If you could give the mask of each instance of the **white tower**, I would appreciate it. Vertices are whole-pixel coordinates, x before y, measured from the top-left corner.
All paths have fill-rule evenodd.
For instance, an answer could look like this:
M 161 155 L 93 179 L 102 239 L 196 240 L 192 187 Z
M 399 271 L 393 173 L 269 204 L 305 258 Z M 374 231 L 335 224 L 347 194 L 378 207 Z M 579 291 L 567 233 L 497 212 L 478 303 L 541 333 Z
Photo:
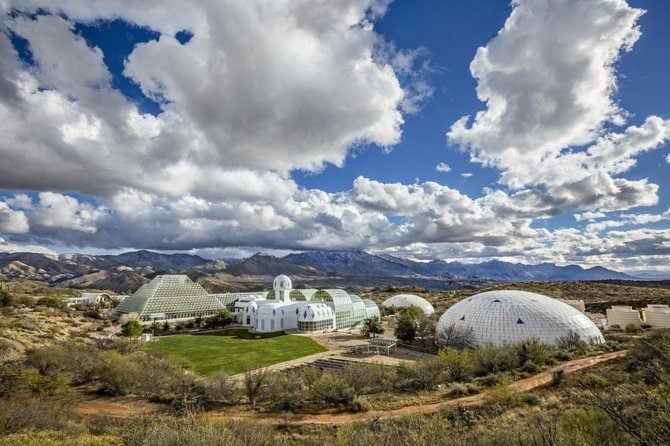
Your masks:
M 292 288 L 292 284 L 290 278 L 283 274 L 276 277 L 273 282 L 273 286 L 275 293 L 275 299 L 278 301 L 282 301 L 290 304 L 290 291 Z

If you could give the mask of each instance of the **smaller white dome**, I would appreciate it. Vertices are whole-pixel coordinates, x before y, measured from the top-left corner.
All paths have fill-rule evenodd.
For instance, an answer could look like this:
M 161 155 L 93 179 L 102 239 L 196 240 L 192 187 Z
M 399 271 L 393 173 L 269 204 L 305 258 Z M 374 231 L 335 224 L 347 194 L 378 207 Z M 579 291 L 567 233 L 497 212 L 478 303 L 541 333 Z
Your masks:
M 433 314 L 435 311 L 432 305 L 424 298 L 410 294 L 399 294 L 386 299 L 382 304 L 382 306 L 388 308 L 395 307 L 400 308 L 415 307 L 419 308 L 427 315 Z
M 287 276 L 282 274 L 276 277 L 273 282 L 273 289 L 276 291 L 280 291 L 280 292 L 292 289 L 292 284 L 291 279 Z

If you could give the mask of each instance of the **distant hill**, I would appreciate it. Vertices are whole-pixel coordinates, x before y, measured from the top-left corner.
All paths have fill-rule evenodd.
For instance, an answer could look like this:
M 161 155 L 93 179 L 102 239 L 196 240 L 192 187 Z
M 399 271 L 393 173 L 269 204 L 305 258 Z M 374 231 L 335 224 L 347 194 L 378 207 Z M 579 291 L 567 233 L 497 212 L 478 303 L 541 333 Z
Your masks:
M 284 260 L 297 264 L 321 268 L 326 271 L 342 275 L 359 276 L 375 276 L 388 277 L 401 276 L 399 277 L 418 275 L 416 269 L 405 264 L 406 261 L 392 257 L 384 257 L 368 254 L 367 252 L 359 250 L 352 250 L 348 251 L 311 251 L 295 254 L 290 254 L 284 257 Z
M 241 262 L 231 265 L 225 270 L 229 274 L 239 276 L 247 275 L 251 276 L 274 275 L 284 274 L 298 276 L 325 276 L 328 274 L 326 270 L 317 265 L 291 261 L 288 257 L 279 258 L 266 253 L 258 253 Z
M 213 260 L 190 254 L 166 254 L 143 250 L 114 255 L 11 253 L 0 253 L 0 280 L 33 280 L 66 287 L 105 289 L 117 292 L 134 291 L 148 280 L 161 273 L 184 273 L 193 276 L 213 290 L 241 290 L 267 284 L 272 277 L 282 273 L 291 276 L 304 285 L 365 287 L 386 285 L 419 286 L 446 289 L 454 289 L 466 286 L 479 286 L 485 282 L 611 280 L 630 280 L 636 277 L 601 267 L 585 268 L 576 265 L 560 266 L 549 263 L 535 265 L 517 264 L 495 260 L 474 264 L 438 260 L 419 262 L 387 255 L 374 255 L 361 250 L 329 251 L 309 251 L 278 257 L 265 253 L 258 253 L 246 259 Z

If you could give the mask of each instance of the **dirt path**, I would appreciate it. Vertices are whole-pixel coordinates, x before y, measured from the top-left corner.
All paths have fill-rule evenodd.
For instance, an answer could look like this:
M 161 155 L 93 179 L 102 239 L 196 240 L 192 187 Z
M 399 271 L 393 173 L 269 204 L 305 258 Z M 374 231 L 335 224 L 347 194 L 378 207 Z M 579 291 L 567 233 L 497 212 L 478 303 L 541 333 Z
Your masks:
M 317 424 L 339 424 L 362 420 L 368 418 L 392 418 L 414 413 L 425 413 L 436 412 L 445 405 L 458 406 L 471 406 L 483 403 L 488 392 L 483 392 L 479 394 L 432 404 L 407 406 L 402 408 L 384 411 L 371 411 L 363 413 L 343 412 L 339 413 L 301 414 L 291 414 L 287 415 L 270 413 L 214 411 L 206 413 L 209 418 L 215 420 L 246 420 L 264 424 L 286 425 Z M 118 418 L 150 413 L 158 413 L 162 410 L 159 404 L 152 404 L 138 398 L 90 398 L 78 404 L 74 411 L 81 415 L 111 417 Z M 627 351 L 618 351 L 597 356 L 579 359 L 567 362 L 525 379 L 512 383 L 507 387 L 521 392 L 525 392 L 548 384 L 552 381 L 553 373 L 560 370 L 568 374 L 588 368 L 604 362 L 624 357 Z
M 436 412 L 445 405 L 458 406 L 471 406 L 483 403 L 486 397 L 486 391 L 479 394 L 432 404 L 408 406 L 402 408 L 385 411 L 371 411 L 363 413 L 348 413 L 303 415 L 299 414 L 286 415 L 251 412 L 233 415 L 225 413 L 209 412 L 211 419 L 244 419 L 266 424 L 340 424 L 370 418 L 392 418 L 414 413 L 425 413 Z M 548 384 L 552 381 L 554 372 L 562 370 L 566 375 L 608 361 L 624 357 L 627 351 L 620 351 L 605 354 L 594 357 L 584 358 L 570 361 L 528 378 L 517 381 L 507 386 L 522 393 Z

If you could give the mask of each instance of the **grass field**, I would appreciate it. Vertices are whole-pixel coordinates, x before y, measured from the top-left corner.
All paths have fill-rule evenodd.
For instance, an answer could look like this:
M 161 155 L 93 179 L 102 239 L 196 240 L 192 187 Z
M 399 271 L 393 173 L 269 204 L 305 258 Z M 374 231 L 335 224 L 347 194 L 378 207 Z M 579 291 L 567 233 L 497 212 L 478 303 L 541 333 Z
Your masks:
M 204 375 L 208 375 L 224 370 L 229 373 L 239 373 L 250 367 L 257 368 L 325 351 L 324 347 L 307 337 L 281 334 L 264 334 L 261 339 L 255 339 L 253 335 L 244 330 L 226 330 L 197 334 L 189 334 L 161 337 L 158 342 L 145 344 L 148 350 L 166 352 L 183 361 L 195 372 Z

